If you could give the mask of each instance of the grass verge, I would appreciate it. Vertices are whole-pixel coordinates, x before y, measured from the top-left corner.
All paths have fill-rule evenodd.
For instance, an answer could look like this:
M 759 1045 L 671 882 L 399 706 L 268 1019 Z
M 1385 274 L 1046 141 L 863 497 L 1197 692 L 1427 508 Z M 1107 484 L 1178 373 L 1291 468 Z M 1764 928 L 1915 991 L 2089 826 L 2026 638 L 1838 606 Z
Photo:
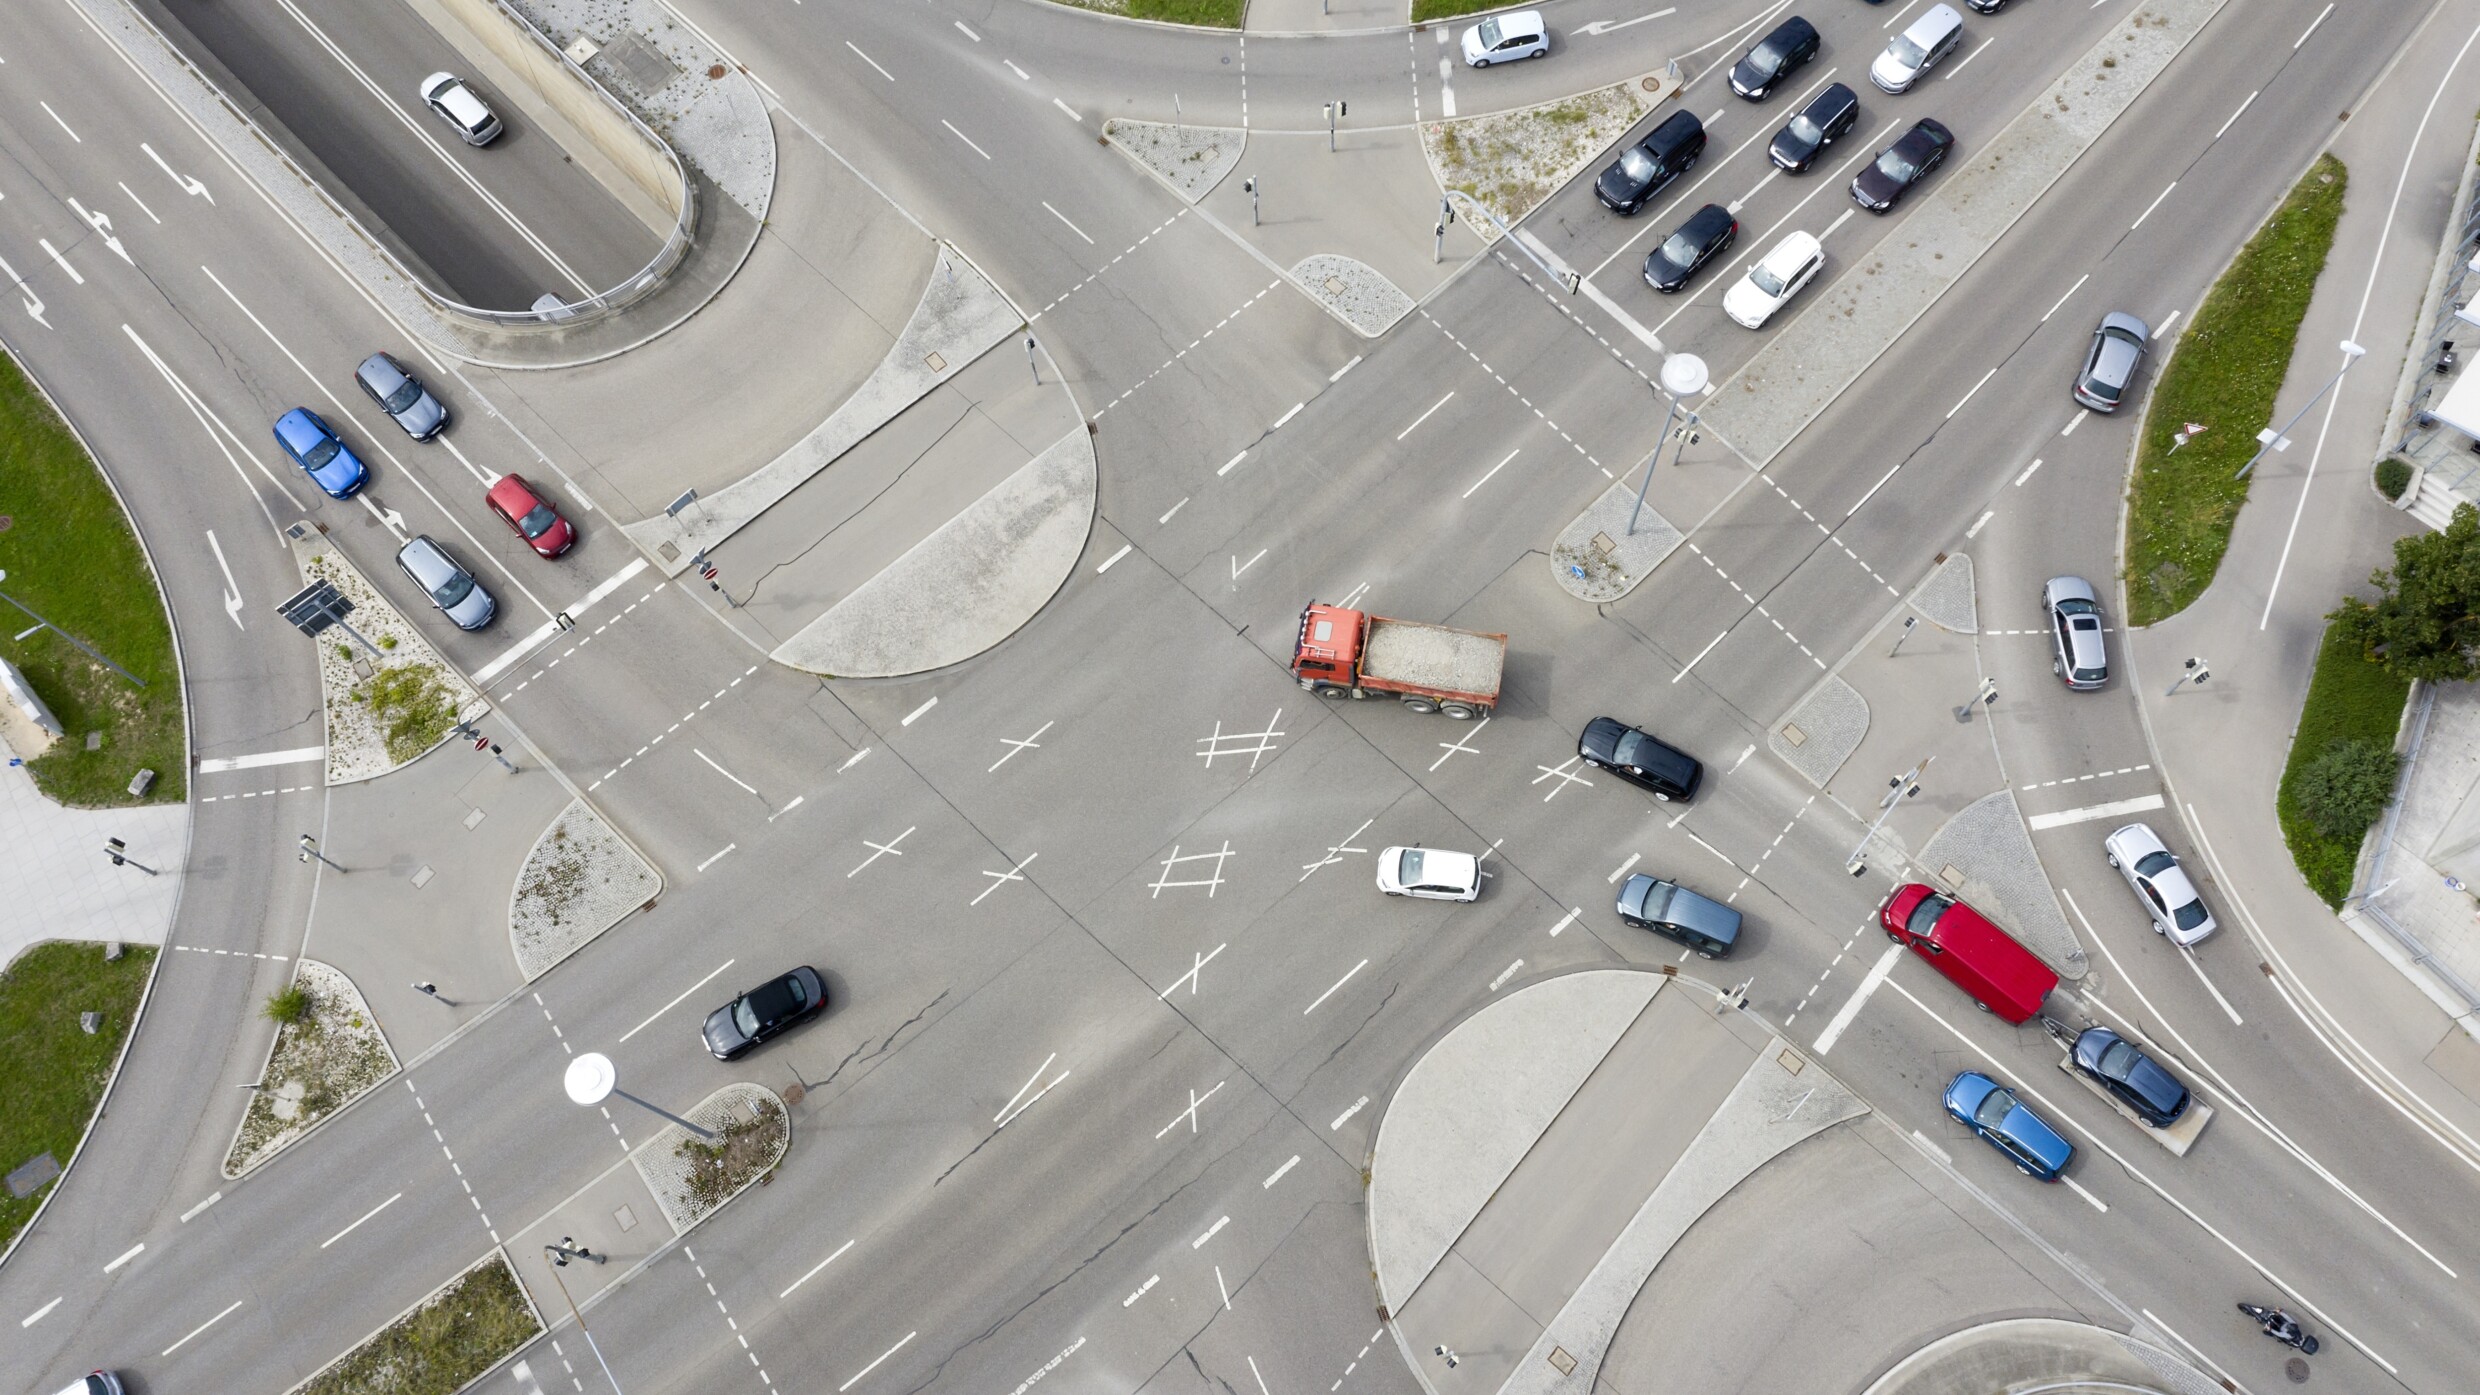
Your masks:
M 303 1395 L 450 1395 L 478 1377 L 543 1331 L 541 1322 L 526 1299 L 506 1258 L 496 1248 L 486 1259 L 411 1311 L 326 1367 L 299 1388 Z
M 1514 0 L 1414 0 L 1411 12 L 1412 23 L 1421 23 L 1476 13 L 1481 11 L 1508 8 Z
M 107 961 L 99 943 L 50 942 L 34 946 L 0 973 L 0 1170 L 11 1170 L 46 1152 L 65 1167 L 89 1125 L 132 1021 L 156 953 L 151 947 L 129 945 L 118 961 Z M 0 1251 L 4 1249 L 42 1204 L 44 1188 L 20 1199 L 0 1189 Z M 79 1025 L 81 1011 L 100 1013 L 100 1031 L 88 1036 Z
M 2333 625 L 2328 624 L 2277 794 L 2277 816 L 2294 861 L 2312 889 L 2330 906 L 2338 907 L 2348 892 L 2366 828 L 2338 838 L 2329 836 L 2308 819 L 2296 796 L 2304 771 L 2337 742 L 2364 740 L 2392 750 L 2409 691 L 2409 683 L 2372 662 Z
M 2345 167 L 2329 155 L 2321 158 L 2217 280 L 2154 386 L 2134 473 L 2126 545 L 2129 624 L 2147 626 L 2190 605 L 2213 581 L 2249 486 L 2235 475 L 2258 449 L 2256 432 L 2272 420 L 2275 400 L 2292 360 L 2296 334 L 2332 244 L 2348 184 Z M 2178 432 L 2191 421 L 2207 428 L 2179 446 Z
M 1054 0 L 1058 3 L 1133 18 L 1238 30 L 1242 24 L 1245 0 Z
M 8 354 L 0 354 L 0 568 L 9 574 L 1 589 L 145 681 L 143 689 L 96 663 L 49 630 L 9 639 L 30 623 L 17 608 L 0 603 L 0 652 L 20 669 L 68 733 L 28 766 L 39 788 L 61 803 L 89 807 L 181 802 L 186 796 L 181 692 L 170 627 L 148 564 L 116 499 L 77 440 Z M 125 789 L 139 768 L 155 769 L 157 778 L 145 800 L 132 800 Z M 86 750 L 88 733 L 102 734 L 100 749 Z

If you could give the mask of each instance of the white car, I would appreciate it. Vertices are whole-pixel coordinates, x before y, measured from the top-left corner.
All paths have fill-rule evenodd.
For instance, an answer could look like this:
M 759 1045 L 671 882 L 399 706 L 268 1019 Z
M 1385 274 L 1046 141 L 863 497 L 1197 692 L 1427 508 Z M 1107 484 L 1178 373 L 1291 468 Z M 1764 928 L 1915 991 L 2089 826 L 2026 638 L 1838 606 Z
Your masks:
M 422 100 L 442 119 L 452 126 L 467 144 L 477 147 L 486 146 L 502 132 L 502 122 L 469 86 L 452 74 L 439 72 L 424 78 L 419 89 Z
M 1888 48 L 1873 61 L 1869 75 L 1874 85 L 1887 92 L 1897 94 L 1910 90 L 1928 70 L 1958 49 L 1964 32 L 1961 15 L 1948 4 L 1937 3 L 1889 42 Z
M 1466 30 L 1461 45 L 1464 60 L 1473 68 L 1484 68 L 1494 64 L 1545 55 L 1549 51 L 1548 31 L 1539 11 L 1523 11 L 1492 16 Z
M 2182 867 L 2157 834 L 2147 824 L 2139 822 L 2120 827 L 2105 838 L 2104 849 L 2110 865 L 2119 870 L 2138 897 L 2156 929 L 2178 946 L 2191 947 L 2214 933 L 2218 926 Z
M 1482 887 L 1478 859 L 1470 854 L 1443 850 L 1401 846 L 1383 849 L 1376 861 L 1376 885 L 1384 894 L 1469 903 L 1476 900 Z
M 1819 272 L 1822 266 L 1822 245 L 1814 235 L 1796 230 L 1788 234 L 1749 269 L 1748 274 L 1725 292 L 1722 303 L 1725 312 L 1734 322 L 1751 329 L 1760 328 Z

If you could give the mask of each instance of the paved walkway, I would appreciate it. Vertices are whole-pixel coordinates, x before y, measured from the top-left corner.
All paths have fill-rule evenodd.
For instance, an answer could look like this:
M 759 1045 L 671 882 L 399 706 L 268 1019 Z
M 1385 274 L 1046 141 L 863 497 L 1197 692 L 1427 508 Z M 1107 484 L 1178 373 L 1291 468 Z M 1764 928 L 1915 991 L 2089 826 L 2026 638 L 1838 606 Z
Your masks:
M 172 917 L 189 836 L 190 809 L 185 805 L 115 810 L 67 809 L 41 794 L 25 768 L 11 764 L 0 769 L 0 866 L 5 866 L 9 913 L 0 917 L 0 966 L 44 940 L 115 940 L 161 945 Z M 119 836 L 133 857 L 162 874 L 150 877 L 132 867 L 113 867 L 105 857 L 105 840 Z

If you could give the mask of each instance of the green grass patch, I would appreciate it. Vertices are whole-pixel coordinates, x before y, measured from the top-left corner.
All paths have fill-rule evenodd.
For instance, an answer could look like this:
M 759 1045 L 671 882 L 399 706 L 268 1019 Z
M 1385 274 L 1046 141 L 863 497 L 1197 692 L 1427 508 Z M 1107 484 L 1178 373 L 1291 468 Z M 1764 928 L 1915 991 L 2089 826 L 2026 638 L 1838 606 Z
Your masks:
M 1421 23 L 1471 14 L 1483 11 L 1509 8 L 1512 0 L 1414 0 L 1411 10 L 1411 18 L 1414 23 Z
M 28 766 L 39 787 L 57 801 L 86 808 L 179 802 L 186 796 L 181 690 L 168 621 L 147 562 L 116 499 L 81 446 L 8 355 L 0 356 L 0 564 L 7 576 L 0 589 L 145 681 L 143 689 L 101 666 L 50 631 L 10 638 L 32 623 L 16 607 L 0 604 L 0 652 L 20 669 L 68 733 Z M 130 799 L 126 787 L 140 768 L 155 769 L 158 777 L 144 801 Z M 86 750 L 88 733 L 102 734 L 100 749 Z
M 32 947 L 0 974 L 0 1171 L 12 1170 L 47 1151 L 65 1168 L 91 1120 L 132 1021 L 156 953 L 151 947 L 128 945 L 119 961 L 106 961 L 102 944 L 50 942 Z M 0 1188 L 0 1250 L 29 1222 L 45 1196 L 47 1187 L 21 1199 Z M 100 1031 L 88 1036 L 79 1025 L 84 1010 L 101 1013 Z
M 1237 29 L 1241 27 L 1246 0 L 1054 0 L 1059 3 L 1132 18 L 1219 28 Z
M 2328 624 L 2277 794 L 2278 820 L 2295 862 L 2313 890 L 2329 905 L 2338 907 L 2347 894 L 2366 828 L 2327 830 L 2319 828 L 2300 798 L 2310 770 L 2337 745 L 2367 742 L 2391 751 L 2409 693 L 2409 683 L 2373 662 L 2335 625 Z
M 2329 251 L 2344 203 L 2348 175 L 2340 162 L 2327 155 L 2300 181 L 2219 278 L 2158 378 L 2140 444 L 2129 511 L 2125 561 L 2130 624 L 2150 625 L 2184 609 L 2212 583 L 2247 491 L 2247 482 L 2234 477 L 2258 448 L 2256 433 L 2272 421 L 2275 400 L 2292 359 L 2295 338 Z M 2208 428 L 2180 447 L 2176 434 L 2189 421 Z M 2319 350 L 2310 357 L 2319 366 L 2329 361 Z
M 525 1299 L 508 1261 L 496 1249 L 489 1257 L 416 1308 L 328 1366 L 300 1387 L 302 1395 L 451 1395 L 542 1332 L 542 1326 Z

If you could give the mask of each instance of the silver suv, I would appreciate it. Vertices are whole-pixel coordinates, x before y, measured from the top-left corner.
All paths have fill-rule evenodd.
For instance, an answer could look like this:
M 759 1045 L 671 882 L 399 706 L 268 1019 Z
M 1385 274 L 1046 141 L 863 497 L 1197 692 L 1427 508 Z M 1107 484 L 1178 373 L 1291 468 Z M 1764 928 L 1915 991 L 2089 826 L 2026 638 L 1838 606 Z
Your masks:
M 2109 675 L 2104 639 L 2104 620 L 2094 588 L 2081 577 L 2061 576 L 2050 579 L 2043 588 L 2043 602 L 2053 641 L 2053 668 L 2071 690 L 2093 690 L 2106 685 Z
M 496 615 L 496 602 L 468 571 L 461 567 L 441 545 L 427 535 L 417 535 L 402 547 L 396 557 L 401 569 L 453 623 L 470 632 L 486 627 Z

